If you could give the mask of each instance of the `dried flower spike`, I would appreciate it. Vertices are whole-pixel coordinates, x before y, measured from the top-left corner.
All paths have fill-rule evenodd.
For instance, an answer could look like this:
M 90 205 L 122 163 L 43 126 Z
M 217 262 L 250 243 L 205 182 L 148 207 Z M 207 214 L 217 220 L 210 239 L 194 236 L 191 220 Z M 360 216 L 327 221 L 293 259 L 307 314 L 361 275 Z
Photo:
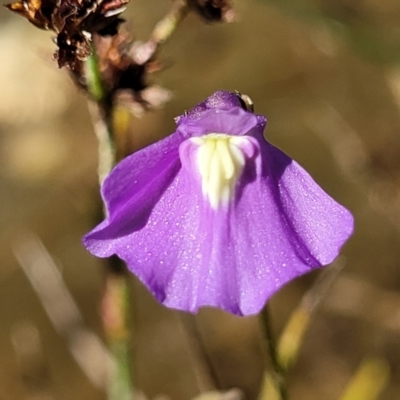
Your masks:
M 169 307 L 195 312 L 202 306 L 214 306 L 238 315 L 258 314 L 269 297 L 290 280 L 333 261 L 354 228 L 352 215 L 322 190 L 301 166 L 264 139 L 265 117 L 244 110 L 236 93 L 218 92 L 177 120 L 177 130 L 170 136 L 124 159 L 107 177 L 102 188 L 102 194 L 107 210 L 107 218 L 84 238 L 84 244 L 95 256 L 106 257 L 117 254 L 151 291 L 158 300 Z
M 119 18 L 120 13 L 125 10 L 125 6 L 130 0 L 21 0 L 5 6 L 10 10 L 19 14 L 27 18 L 31 23 L 40 28 L 54 31 L 57 35 L 55 41 L 58 47 L 55 56 L 60 67 L 64 66 L 68 66 L 73 70 L 77 69 L 80 62 L 86 59 L 91 53 L 90 42 L 91 44 L 92 34 L 96 33 L 100 35 L 116 35 L 119 24 L 124 20 Z

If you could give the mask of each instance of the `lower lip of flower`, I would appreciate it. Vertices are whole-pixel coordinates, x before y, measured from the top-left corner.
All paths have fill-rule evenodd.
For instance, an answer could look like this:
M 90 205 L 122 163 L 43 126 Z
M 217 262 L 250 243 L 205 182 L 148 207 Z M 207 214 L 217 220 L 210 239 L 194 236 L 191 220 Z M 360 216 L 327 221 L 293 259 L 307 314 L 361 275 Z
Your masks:
M 241 175 L 247 159 L 245 148 L 251 145 L 251 138 L 244 136 L 233 136 L 221 133 L 211 133 L 201 137 L 196 137 L 189 139 L 191 143 L 195 145 L 197 149 L 194 153 L 196 157 L 194 164 L 197 168 L 201 178 L 202 193 L 208 200 L 213 209 L 217 209 L 221 206 L 226 206 L 233 197 L 236 184 Z

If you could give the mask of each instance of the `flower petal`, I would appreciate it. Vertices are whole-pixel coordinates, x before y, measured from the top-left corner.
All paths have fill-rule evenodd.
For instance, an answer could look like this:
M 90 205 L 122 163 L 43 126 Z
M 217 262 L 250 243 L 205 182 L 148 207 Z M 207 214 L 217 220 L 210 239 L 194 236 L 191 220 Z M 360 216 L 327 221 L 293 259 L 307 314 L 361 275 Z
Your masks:
M 92 253 L 100 257 L 106 257 L 114 253 L 112 249 L 110 240 L 138 229 L 145 225 L 149 214 L 163 192 L 168 186 L 180 167 L 179 156 L 179 146 L 183 139 L 178 132 L 137 152 L 126 158 L 118 164 L 106 179 L 102 187 L 102 194 L 108 215 L 105 221 L 98 226 L 84 237 L 84 244 Z
M 291 159 L 281 151 L 264 140 L 261 147 L 262 159 L 264 160 L 263 177 L 270 177 L 276 181 L 270 186 L 275 189 L 275 200 L 279 207 L 283 223 L 292 233 L 292 239 L 298 255 L 306 263 L 313 264 L 313 258 L 323 265 L 331 263 L 337 256 L 341 247 L 353 232 L 354 221 L 351 213 L 328 195 L 297 162 Z
M 170 307 L 195 312 L 202 306 L 214 306 L 238 315 L 247 315 L 259 312 L 269 297 L 287 282 L 298 276 L 333 260 L 352 231 L 353 220 L 350 213 L 323 192 L 302 168 L 279 150 L 263 141 L 259 157 L 247 164 L 243 173 L 236 202 L 226 209 L 214 210 L 203 198 L 198 180 L 193 178 L 190 170 L 184 168 L 179 171 L 152 210 L 144 227 L 110 241 L 113 250 L 144 283 L 159 301 Z

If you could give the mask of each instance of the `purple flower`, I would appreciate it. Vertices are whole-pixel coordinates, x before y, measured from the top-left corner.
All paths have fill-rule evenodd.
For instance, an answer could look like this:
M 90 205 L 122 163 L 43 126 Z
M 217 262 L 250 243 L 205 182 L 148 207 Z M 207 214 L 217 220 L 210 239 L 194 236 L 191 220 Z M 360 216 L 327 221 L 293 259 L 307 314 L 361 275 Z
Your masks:
M 214 306 L 238 315 L 258 314 L 268 298 L 286 283 L 300 275 L 332 262 L 353 230 L 353 219 L 350 213 L 325 193 L 299 165 L 263 138 L 266 118 L 246 111 L 242 108 L 239 95 L 221 91 L 214 94 L 187 114 L 177 118 L 177 129 L 172 135 L 128 157 L 119 163 L 104 182 L 101 192 L 107 208 L 107 218 L 84 238 L 84 243 L 90 252 L 99 257 L 106 257 L 117 254 L 149 289 L 160 302 L 169 307 L 195 312 L 202 306 Z

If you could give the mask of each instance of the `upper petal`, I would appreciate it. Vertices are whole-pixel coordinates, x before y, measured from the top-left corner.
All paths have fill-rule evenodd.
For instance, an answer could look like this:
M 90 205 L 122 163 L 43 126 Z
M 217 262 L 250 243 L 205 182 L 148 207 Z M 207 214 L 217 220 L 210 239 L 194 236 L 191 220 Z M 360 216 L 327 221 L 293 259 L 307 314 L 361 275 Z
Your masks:
M 175 119 L 178 124 L 188 120 L 194 120 L 198 119 L 201 114 L 205 111 L 211 109 L 229 110 L 235 107 L 241 107 L 241 103 L 239 98 L 237 94 L 232 92 L 224 91 L 221 90 L 216 92 L 210 96 L 204 101 L 200 103 L 194 107 L 188 112 L 184 115 L 179 116 Z
M 205 135 L 211 133 L 222 133 L 237 136 L 250 134 L 254 131 L 262 132 L 265 126 L 265 118 L 263 125 L 260 121 L 259 116 L 248 112 L 239 107 L 234 107 L 228 110 L 211 109 L 201 112 L 197 119 L 187 119 L 178 125 L 178 130 L 185 138 Z

